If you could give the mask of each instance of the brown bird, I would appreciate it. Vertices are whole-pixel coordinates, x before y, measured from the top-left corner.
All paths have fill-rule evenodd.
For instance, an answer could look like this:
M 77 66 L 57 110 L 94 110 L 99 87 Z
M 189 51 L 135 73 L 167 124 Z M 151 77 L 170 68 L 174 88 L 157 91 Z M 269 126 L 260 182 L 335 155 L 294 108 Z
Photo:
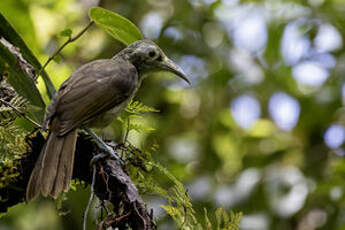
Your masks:
M 63 192 L 69 190 L 73 169 L 74 155 L 78 129 L 83 125 L 90 127 L 105 127 L 123 111 L 140 86 L 143 77 L 149 73 L 159 71 L 168 71 L 173 73 L 190 83 L 183 71 L 166 56 L 163 52 L 156 44 L 149 40 L 141 40 L 133 43 L 121 51 L 111 59 L 107 59 L 97 60 L 84 65 L 79 68 L 64 82 L 56 93 L 47 109 L 44 122 L 44 128 L 50 127 L 49 135 L 32 172 L 27 188 L 26 195 L 26 200 L 29 201 L 41 194 L 45 197 L 51 196 L 55 199 Z

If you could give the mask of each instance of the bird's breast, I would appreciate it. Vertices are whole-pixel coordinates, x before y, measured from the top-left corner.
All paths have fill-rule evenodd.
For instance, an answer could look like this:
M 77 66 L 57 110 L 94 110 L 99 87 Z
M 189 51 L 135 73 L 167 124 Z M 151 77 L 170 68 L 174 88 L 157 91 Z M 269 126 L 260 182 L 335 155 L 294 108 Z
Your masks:
M 117 105 L 113 108 L 99 115 L 86 124 L 90 127 L 97 128 L 103 128 L 107 126 L 115 119 L 120 115 L 120 113 L 124 111 L 124 110 L 127 106 L 130 100 L 130 98 L 120 103 L 122 104 Z

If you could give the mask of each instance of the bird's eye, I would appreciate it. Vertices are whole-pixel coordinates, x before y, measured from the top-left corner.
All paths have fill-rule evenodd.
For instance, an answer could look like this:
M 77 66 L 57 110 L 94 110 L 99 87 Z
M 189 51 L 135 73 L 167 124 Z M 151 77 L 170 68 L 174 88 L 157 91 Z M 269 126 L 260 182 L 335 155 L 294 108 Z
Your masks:
M 154 58 L 152 57 L 156 56 L 156 52 L 154 51 L 150 51 L 149 53 L 149 57 Z

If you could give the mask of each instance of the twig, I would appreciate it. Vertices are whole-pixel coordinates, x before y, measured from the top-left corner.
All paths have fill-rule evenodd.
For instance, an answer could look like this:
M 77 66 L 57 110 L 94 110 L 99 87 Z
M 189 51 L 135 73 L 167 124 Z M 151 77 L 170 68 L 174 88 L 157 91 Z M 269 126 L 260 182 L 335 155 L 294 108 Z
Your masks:
M 130 119 L 131 118 L 127 117 L 126 131 L 124 136 L 123 139 L 123 141 L 124 145 L 127 141 L 128 135 L 129 135 L 130 127 Z
M 62 51 L 62 49 L 70 43 L 74 42 L 76 40 L 84 34 L 94 22 L 92 20 L 86 27 L 75 36 L 73 37 L 70 36 L 68 40 L 52 55 L 51 55 L 42 67 L 34 78 L 35 81 L 39 76 L 40 76 L 42 72 L 46 67 L 54 58 L 56 56 Z
M 89 200 L 86 208 L 84 213 L 83 222 L 83 230 L 86 230 L 87 219 L 88 213 L 92 203 L 94 196 L 94 189 L 96 173 L 96 167 L 97 166 L 93 165 L 93 173 L 92 177 L 91 192 Z
M 131 211 L 132 210 L 128 211 L 128 213 L 121 216 L 117 218 L 116 217 L 114 221 L 118 223 L 119 222 L 123 219 L 126 218 L 131 215 Z
M 107 183 L 107 179 L 105 177 L 105 172 L 102 165 L 100 164 L 99 163 L 100 170 L 99 174 L 100 174 L 105 184 Z
M 109 212 L 108 208 L 105 203 L 104 200 L 101 200 L 101 204 L 102 208 L 101 211 L 105 210 L 107 216 L 109 213 Z
M 130 209 L 127 213 L 117 218 L 113 218 L 111 217 L 113 216 L 107 216 L 110 217 L 113 219 L 107 221 L 108 218 L 103 221 L 103 224 L 102 224 L 104 229 L 108 229 L 113 223 L 117 223 L 117 224 L 123 220 L 124 219 L 128 217 L 132 214 L 132 212 Z
M 2 99 L 0 99 L 0 102 L 5 105 L 13 109 L 16 113 L 24 118 L 30 122 L 37 127 L 41 129 L 42 129 L 42 126 L 33 120 L 29 117 L 23 112 L 18 109 L 10 103 Z
M 130 129 L 130 119 L 131 118 L 127 117 L 126 122 L 126 130 L 124 135 L 123 138 L 122 142 L 125 147 L 127 141 Z M 123 159 L 124 152 L 123 148 L 121 151 L 121 155 L 120 158 Z
M 140 217 L 143 222 L 145 229 L 146 230 L 147 228 L 146 229 L 147 225 L 145 218 L 142 216 L 137 208 L 136 204 L 137 206 L 137 204 L 135 201 L 133 206 L 135 210 L 136 211 L 138 216 Z

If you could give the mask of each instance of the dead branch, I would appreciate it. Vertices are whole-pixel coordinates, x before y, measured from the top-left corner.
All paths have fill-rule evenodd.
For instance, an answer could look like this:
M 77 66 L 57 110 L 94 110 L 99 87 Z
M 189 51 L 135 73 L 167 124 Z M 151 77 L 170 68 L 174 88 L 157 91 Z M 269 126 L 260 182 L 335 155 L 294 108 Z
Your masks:
M 151 230 L 156 229 L 151 212 L 146 206 L 139 194 L 138 190 L 127 173 L 123 165 L 119 161 L 107 158 L 101 159 L 95 165 L 96 171 L 94 181 L 93 178 L 93 168 L 89 166 L 91 160 L 95 154 L 101 154 L 103 150 L 98 147 L 89 136 L 83 133 L 79 133 L 76 149 L 75 162 L 73 174 L 73 178 L 83 181 L 88 184 L 94 183 L 94 193 L 105 207 L 108 214 L 105 219 L 101 220 L 98 229 L 106 229 L 110 226 L 114 228 L 125 229 L 129 226 L 133 229 Z M 32 170 L 45 141 L 40 132 L 36 132 L 35 134 L 27 138 L 28 150 L 18 162 L 18 171 L 19 175 L 15 181 L 9 185 L 0 189 L 0 212 L 6 212 L 9 207 L 25 201 L 25 193 L 27 184 Z M 106 208 L 106 204 L 112 204 Z M 113 149 L 116 150 L 116 145 Z

